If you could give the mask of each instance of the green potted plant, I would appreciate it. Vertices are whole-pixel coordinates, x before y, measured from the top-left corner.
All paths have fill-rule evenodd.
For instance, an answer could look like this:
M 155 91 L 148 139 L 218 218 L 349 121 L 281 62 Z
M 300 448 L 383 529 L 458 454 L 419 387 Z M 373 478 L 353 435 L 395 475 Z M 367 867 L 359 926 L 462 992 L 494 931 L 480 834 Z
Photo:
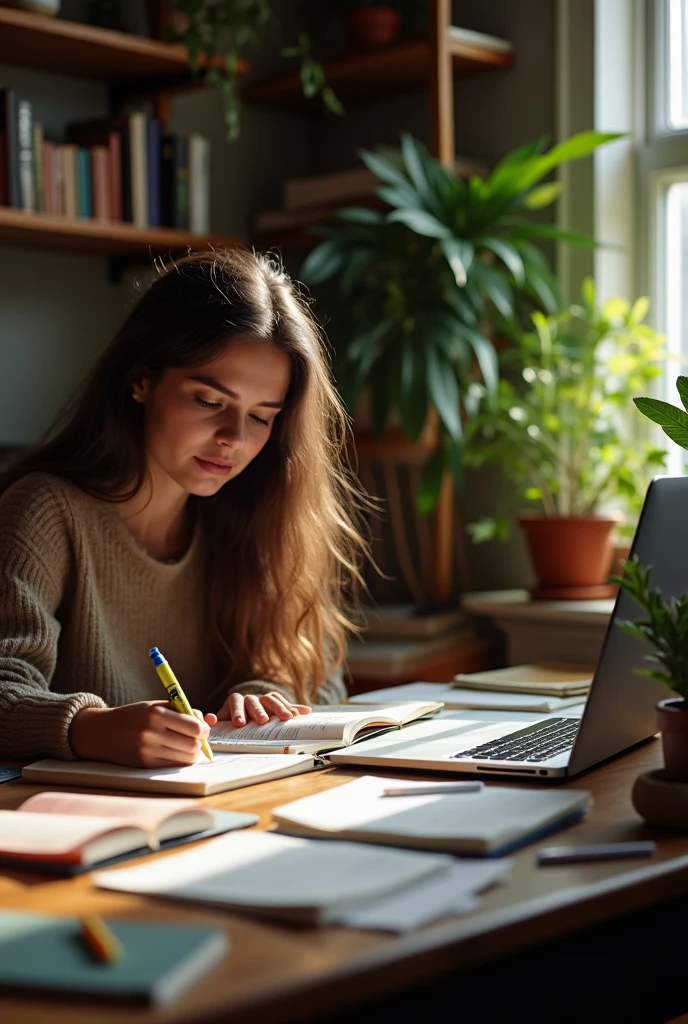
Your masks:
M 664 599 L 659 588 L 650 586 L 651 568 L 642 566 L 636 556 L 624 563 L 625 575 L 611 577 L 636 603 L 645 613 L 645 617 L 635 621 L 617 620 L 617 625 L 624 631 L 652 647 L 652 654 L 646 656 L 652 667 L 636 669 L 637 673 L 659 681 L 676 695 L 657 703 L 657 723 L 661 733 L 665 770 L 664 775 L 667 780 L 688 783 L 688 591 L 670 602 Z
M 560 191 L 560 182 L 542 182 L 560 163 L 586 156 L 617 135 L 585 131 L 547 150 L 543 139 L 509 153 L 485 179 L 475 174 L 466 182 L 440 164 L 418 140 L 403 134 L 400 153 L 361 151 L 362 160 L 381 182 L 376 194 L 386 207 L 385 211 L 358 206 L 338 211 L 336 224 L 313 230 L 326 237 L 307 257 L 300 275 L 314 290 L 318 312 L 333 343 L 337 383 L 351 411 L 355 411 L 364 392 L 369 396 L 373 434 L 380 438 L 392 423 L 410 443 L 427 437 L 430 457 L 425 463 L 417 497 L 420 511 L 427 514 L 435 507 L 446 470 L 452 473 L 457 487 L 462 477 L 464 429 L 481 408 L 474 391 L 481 380 L 486 404 L 496 408 L 498 368 L 490 323 L 516 323 L 533 307 L 553 312 L 559 305 L 557 285 L 546 258 L 534 242 L 553 238 L 589 244 L 589 238 L 522 215 L 552 203 Z
M 631 397 L 661 374 L 662 337 L 644 323 L 649 301 L 642 297 L 632 305 L 617 297 L 598 305 L 592 279 L 585 279 L 581 302 L 548 317 L 537 311 L 532 314 L 533 330 L 521 333 L 500 355 L 502 372 L 495 404 L 483 399 L 479 412 L 467 428 L 466 461 L 474 467 L 496 462 L 512 486 L 506 504 L 520 515 L 539 583 L 533 594 L 546 599 L 600 597 L 614 593 L 605 579 L 610 569 L 612 531 L 618 526 L 619 512 L 627 514 L 627 531 L 634 530 L 644 485 L 667 456 L 626 416 Z M 475 542 L 506 537 L 511 517 L 505 514 L 472 524 L 469 528 Z M 602 510 L 611 506 L 616 514 L 603 514 Z
M 246 53 L 263 45 L 266 40 L 278 38 L 279 23 L 275 15 L 275 3 L 270 0 L 172 0 L 165 33 L 168 39 L 183 43 L 186 47 L 193 74 L 218 89 L 222 97 L 229 141 L 239 138 L 241 123 L 241 105 L 238 87 L 240 69 Z M 327 83 L 321 64 L 313 57 L 310 36 L 307 32 L 300 32 L 296 45 L 280 50 L 283 57 L 300 59 L 302 89 L 308 97 L 320 96 L 326 110 L 339 115 L 343 114 L 343 107 Z

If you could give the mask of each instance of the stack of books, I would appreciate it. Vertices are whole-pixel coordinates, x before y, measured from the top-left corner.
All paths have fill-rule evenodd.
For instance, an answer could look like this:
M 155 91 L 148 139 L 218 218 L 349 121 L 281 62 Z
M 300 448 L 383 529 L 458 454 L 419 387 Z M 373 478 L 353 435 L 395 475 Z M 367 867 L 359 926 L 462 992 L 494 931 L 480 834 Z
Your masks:
M 419 679 L 447 683 L 456 672 L 471 672 L 489 668 L 493 662 L 492 645 L 490 639 L 476 635 L 475 624 L 463 610 L 457 607 L 437 609 L 408 605 L 388 605 L 368 610 L 367 627 L 361 639 L 350 644 L 347 659 L 350 695 L 382 687 L 389 687 Z
M 210 232 L 210 141 L 196 132 L 188 137 L 164 133 L 162 121 L 139 112 L 115 115 L 68 126 L 65 140 L 58 142 L 45 138 L 42 124 L 35 120 L 31 101 L 18 98 L 13 88 L 0 89 L 0 204 L 29 212 L 39 212 L 94 219 L 106 222 L 129 222 L 141 228 L 167 226 L 203 235 Z

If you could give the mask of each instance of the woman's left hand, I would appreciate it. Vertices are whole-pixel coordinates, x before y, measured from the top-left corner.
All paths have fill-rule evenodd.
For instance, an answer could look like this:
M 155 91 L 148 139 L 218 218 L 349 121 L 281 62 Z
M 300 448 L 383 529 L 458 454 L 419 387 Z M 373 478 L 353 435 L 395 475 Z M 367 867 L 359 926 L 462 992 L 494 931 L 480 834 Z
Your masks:
M 249 719 L 259 724 L 264 724 L 268 722 L 270 716 L 275 716 L 281 720 L 290 720 L 300 715 L 309 714 L 311 710 L 309 706 L 292 703 L 282 694 L 275 691 L 267 694 L 257 695 L 234 693 L 229 695 L 217 714 L 218 720 L 231 720 L 232 725 L 239 727 L 244 726 Z

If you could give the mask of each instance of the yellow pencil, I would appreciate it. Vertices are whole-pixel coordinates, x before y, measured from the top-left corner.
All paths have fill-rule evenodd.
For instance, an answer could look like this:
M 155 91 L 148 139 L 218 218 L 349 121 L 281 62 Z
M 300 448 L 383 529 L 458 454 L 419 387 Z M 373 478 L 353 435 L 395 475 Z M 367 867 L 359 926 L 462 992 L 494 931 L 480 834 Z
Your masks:
M 183 691 L 170 666 L 157 647 L 152 647 L 149 653 L 158 674 L 168 693 L 170 701 L 179 713 L 196 717 Z M 201 740 L 201 749 L 209 761 L 213 762 L 213 755 L 207 740 Z
M 124 958 L 125 952 L 124 947 L 121 942 L 108 927 L 99 915 L 91 914 L 81 918 L 81 933 L 92 954 L 97 961 L 103 963 L 115 963 L 120 961 Z

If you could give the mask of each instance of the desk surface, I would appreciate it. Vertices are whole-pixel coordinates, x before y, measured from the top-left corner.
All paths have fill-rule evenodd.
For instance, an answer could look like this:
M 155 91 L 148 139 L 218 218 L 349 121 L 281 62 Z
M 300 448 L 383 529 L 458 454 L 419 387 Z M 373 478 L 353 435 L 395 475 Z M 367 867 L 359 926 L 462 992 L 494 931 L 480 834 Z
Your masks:
M 43 1024 L 49 1011 L 51 1024 L 112 1024 L 126 1021 L 144 1024 L 219 1022 L 305 1021 L 400 989 L 400 977 L 407 987 L 465 969 L 680 894 L 688 893 L 688 835 L 661 832 L 643 824 L 629 801 L 633 781 L 640 772 L 661 765 L 659 742 L 652 741 L 567 784 L 573 788 L 586 788 L 593 792 L 594 806 L 585 820 L 548 839 L 546 844 L 656 838 L 659 852 L 650 860 L 538 868 L 534 865 L 534 845 L 517 853 L 508 881 L 484 894 L 477 909 L 401 937 L 341 928 L 297 929 L 268 925 L 237 915 L 94 889 L 87 876 L 64 880 L 47 880 L 34 876 L 0 872 L 0 906 L 69 915 L 95 910 L 107 915 L 224 924 L 233 944 L 225 961 L 181 999 L 163 1010 L 115 1007 L 110 1005 L 0 997 L 0 1019 L 17 1024 Z M 339 768 L 272 782 L 208 798 L 209 807 L 261 813 L 260 828 L 270 826 L 270 809 L 284 802 L 343 783 L 361 774 Z M 14 808 L 40 788 L 17 782 L 0 787 L 0 808 Z

